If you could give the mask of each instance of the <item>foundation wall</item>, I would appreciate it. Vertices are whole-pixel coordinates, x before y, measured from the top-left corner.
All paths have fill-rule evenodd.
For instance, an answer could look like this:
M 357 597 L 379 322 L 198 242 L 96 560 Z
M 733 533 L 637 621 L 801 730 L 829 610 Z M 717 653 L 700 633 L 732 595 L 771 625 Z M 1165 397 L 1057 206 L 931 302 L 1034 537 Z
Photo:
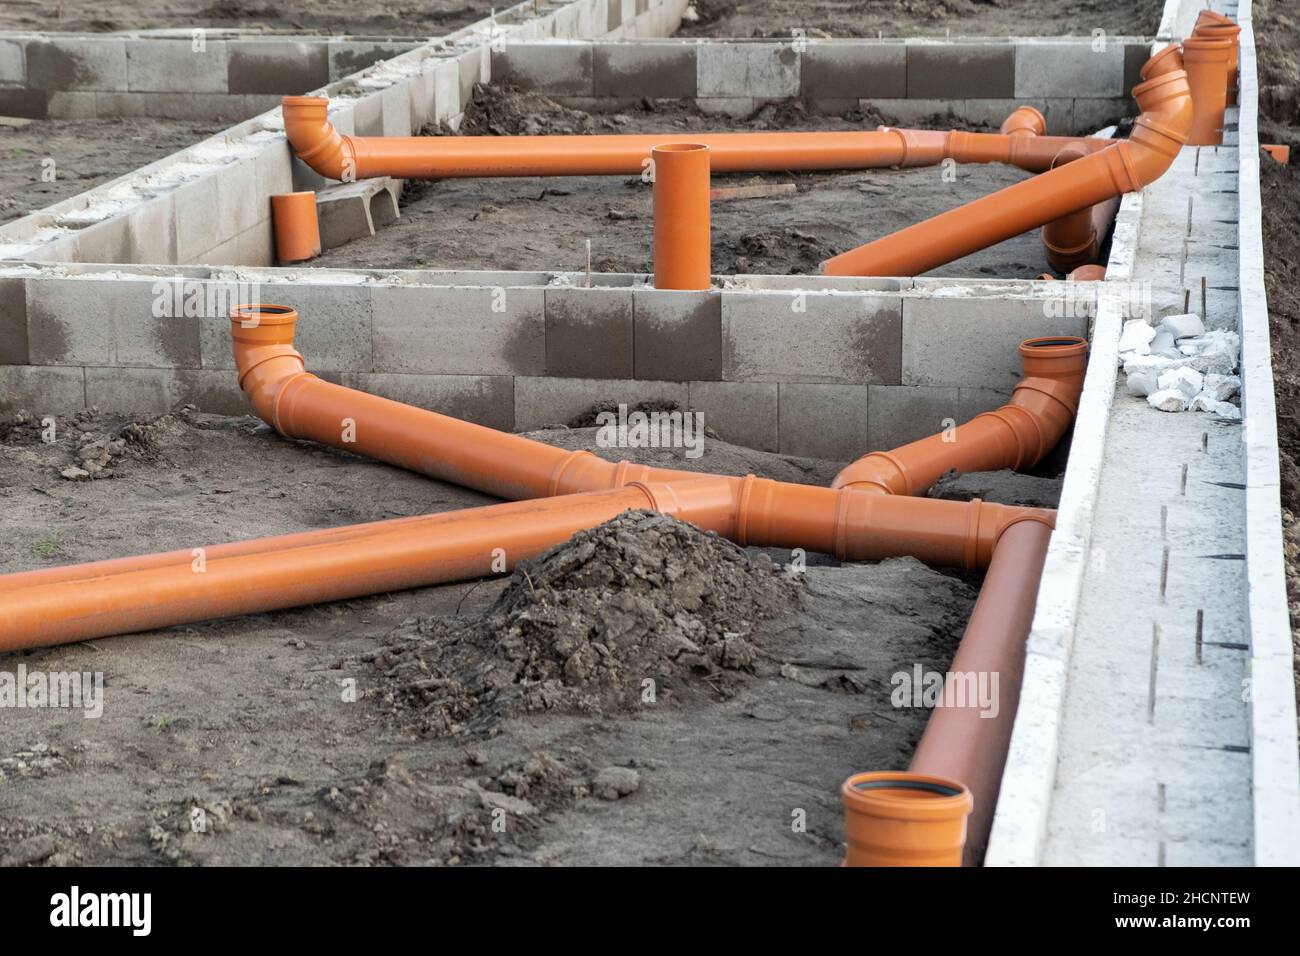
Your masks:
M 87 407 L 156 415 L 184 402 L 212 412 L 242 414 L 248 409 L 234 377 L 226 310 L 238 300 L 294 305 L 301 313 L 297 343 L 312 370 L 344 384 L 500 428 L 523 430 L 569 421 L 598 402 L 672 401 L 701 413 L 706 426 L 727 441 L 781 453 L 837 459 L 919 438 L 1003 403 L 1020 374 L 1017 344 L 1028 336 L 1087 333 L 1089 284 L 931 280 L 822 280 L 815 277 L 728 276 L 720 290 L 697 293 L 654 290 L 643 276 L 601 276 L 588 288 L 583 277 L 544 273 L 335 272 L 286 274 L 286 270 L 116 270 L 86 266 L 0 269 L 0 409 L 60 414 Z
M 722 40 L 664 39 L 627 43 L 610 40 L 510 43 L 492 51 L 493 80 L 544 93 L 568 105 L 590 111 L 618 111 L 647 98 L 688 99 L 705 111 L 744 116 L 768 102 L 798 99 L 813 111 L 834 114 L 871 106 L 902 124 L 948 113 L 967 123 L 998 125 L 1016 105 L 1034 105 L 1045 114 L 1051 134 L 1090 131 L 1133 111 L 1128 92 L 1139 80 L 1137 71 L 1148 55 L 1150 40 L 1133 37 L 1106 37 L 1095 39 L 966 39 Z

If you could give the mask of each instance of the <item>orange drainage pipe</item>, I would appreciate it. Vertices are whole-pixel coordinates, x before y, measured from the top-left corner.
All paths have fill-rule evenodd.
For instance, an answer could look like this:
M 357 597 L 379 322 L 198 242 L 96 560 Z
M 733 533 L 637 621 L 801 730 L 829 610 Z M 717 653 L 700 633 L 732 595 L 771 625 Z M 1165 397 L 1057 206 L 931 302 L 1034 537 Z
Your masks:
M 271 195 L 272 215 L 277 260 L 281 262 L 294 262 L 312 259 L 320 254 L 321 250 L 316 195 L 313 191 Z
M 1193 36 L 1220 37 L 1229 39 L 1232 44 L 1229 54 L 1226 82 L 1226 105 L 1236 105 L 1239 62 L 1239 37 L 1241 29 L 1239 25 L 1227 17 L 1204 9 L 1198 16 L 1193 32 Z
M 1283 165 L 1289 164 L 1290 148 L 1288 145 L 1278 144 L 1261 144 L 1260 148 L 1266 152 L 1274 162 Z
M 832 488 L 854 488 L 893 495 L 921 495 L 942 475 L 953 468 L 963 472 L 1029 468 L 1054 448 L 1074 419 L 1086 369 L 1087 341 L 1077 337 L 1046 337 L 1026 340 L 1019 346 L 1025 375 L 1015 387 L 1010 401 L 996 410 L 983 413 L 955 429 L 922 439 L 887 452 L 872 452 L 846 466 L 834 479 Z
M 1192 114 L 1192 98 L 1186 75 L 1180 68 L 1157 73 L 1132 90 L 1142 112 L 1129 139 L 1109 143 L 1104 149 L 827 260 L 821 270 L 829 275 L 914 276 L 1057 219 L 1146 186 L 1165 173 L 1186 141 Z M 1170 66 L 1181 62 L 1176 51 L 1161 55 Z
M 1120 205 L 1120 196 L 1115 197 L 1048 223 L 1041 228 L 1041 238 L 1049 264 L 1058 271 L 1067 272 L 1079 266 L 1097 262 Z M 1085 154 L 1075 148 L 1068 148 L 1059 153 L 1054 167 L 1082 158 Z
M 1067 278 L 1073 281 L 1103 281 L 1106 277 L 1106 266 L 1098 264 L 1091 264 L 1078 267 L 1069 273 Z
M 641 174 L 664 134 L 525 136 L 364 137 L 341 135 L 328 119 L 328 99 L 293 95 L 282 100 L 286 136 L 298 156 L 321 176 L 342 181 L 390 175 L 399 178 L 607 175 Z M 1034 172 L 1047 169 L 1058 150 L 1078 139 L 1070 137 L 1041 137 L 1042 142 L 1020 141 L 1004 135 L 881 128 L 874 131 L 721 133 L 692 134 L 693 141 L 708 147 L 714 173 L 930 166 L 942 161 L 1011 163 Z M 1084 149 L 1102 148 L 1106 142 L 1087 143 Z
M 1028 520 L 1011 526 L 1002 535 L 960 644 L 945 679 L 944 695 L 933 711 L 906 774 L 874 773 L 851 776 L 842 788 L 848 849 L 844 865 L 979 865 L 986 848 L 1019 699 L 1025 653 L 1051 529 Z M 898 780 L 901 787 L 920 783 L 919 792 L 890 794 L 894 800 L 907 796 L 917 803 L 893 806 L 892 813 L 880 812 L 872 793 L 861 793 L 861 782 L 882 779 Z M 928 785 L 934 782 L 945 784 L 944 791 Z M 954 845 L 960 836 L 965 846 Z
M 1230 53 L 1236 42 L 1224 37 L 1211 37 L 1195 35 L 1183 41 L 1183 58 L 1193 99 L 1193 113 L 1187 144 L 1196 146 L 1221 144 L 1226 103 L 1227 75 Z
M 710 159 L 708 146 L 693 144 L 667 144 L 653 147 L 653 244 L 654 288 L 674 290 L 707 290 L 711 284 L 710 184 Z
M 844 808 L 847 850 L 843 865 L 849 867 L 960 866 L 966 840 L 967 822 L 973 803 L 971 794 L 963 784 L 947 778 L 910 773 L 874 772 L 857 774 L 847 779 L 840 790 Z

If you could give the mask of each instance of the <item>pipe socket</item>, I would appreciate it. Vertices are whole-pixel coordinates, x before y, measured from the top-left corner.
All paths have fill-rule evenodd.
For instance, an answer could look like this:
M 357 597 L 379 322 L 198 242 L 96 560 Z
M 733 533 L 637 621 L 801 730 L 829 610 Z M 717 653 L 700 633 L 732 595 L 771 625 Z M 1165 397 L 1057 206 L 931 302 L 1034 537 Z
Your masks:
M 1217 145 L 1222 142 L 1224 115 L 1227 99 L 1228 69 L 1229 59 L 1236 41 L 1225 37 L 1194 35 L 1183 41 L 1183 59 L 1193 100 L 1193 113 L 1187 144 L 1196 146 Z
M 845 814 L 846 855 L 842 865 L 849 867 L 955 867 L 961 865 L 967 830 L 967 819 L 973 808 L 972 794 L 961 783 L 941 777 L 905 772 L 872 772 L 857 774 L 847 779 L 840 790 Z

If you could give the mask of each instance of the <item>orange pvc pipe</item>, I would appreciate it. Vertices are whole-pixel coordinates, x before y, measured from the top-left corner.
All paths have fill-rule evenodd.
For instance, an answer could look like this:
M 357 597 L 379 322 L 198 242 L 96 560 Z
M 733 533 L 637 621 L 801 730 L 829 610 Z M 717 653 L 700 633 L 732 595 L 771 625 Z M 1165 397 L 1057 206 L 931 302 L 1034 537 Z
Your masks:
M 286 437 L 316 441 L 503 498 L 522 499 L 616 488 L 631 482 L 674 482 L 700 478 L 698 473 L 654 468 L 627 462 L 611 463 L 584 451 L 569 451 L 326 382 L 305 371 L 302 356 L 292 348 L 296 311 L 283 306 L 267 305 L 232 309 L 232 334 L 240 384 L 259 415 Z M 832 554 L 846 560 L 862 560 L 907 553 L 931 563 L 985 567 L 1003 526 L 1026 510 L 986 504 L 966 510 L 967 503 L 916 500 L 880 506 L 868 491 L 846 496 L 838 490 L 757 479 L 714 476 L 725 482 L 737 498 L 737 542 L 774 547 L 800 547 Z M 1052 512 L 1028 509 L 1050 524 Z M 872 528 L 870 541 L 857 534 L 860 528 Z
M 1187 143 L 1194 146 L 1215 145 L 1222 143 L 1229 56 L 1236 43 L 1225 37 L 1212 37 L 1195 35 L 1183 41 L 1183 57 L 1193 101 L 1193 113 Z
M 664 134 L 402 137 L 359 137 L 340 134 L 329 120 L 327 98 L 294 96 L 281 100 L 286 136 L 298 156 L 322 177 L 346 181 L 381 176 L 413 179 L 520 176 L 639 175 L 650 161 L 652 149 L 664 141 Z M 1031 171 L 1047 170 L 1055 154 L 1068 143 L 1082 142 L 1085 150 L 1103 149 L 1105 142 L 1068 137 L 1040 137 L 1040 143 L 997 134 L 912 130 L 881 127 L 875 131 L 719 133 L 692 134 L 692 141 L 709 148 L 711 169 L 718 173 L 800 170 L 854 169 L 934 165 L 944 160 L 1011 163 Z
M 1015 387 L 1009 403 L 979 416 L 949 432 L 933 435 L 887 452 L 872 452 L 851 463 L 834 478 L 832 488 L 853 488 L 893 495 L 921 495 L 943 474 L 953 469 L 964 472 L 1030 468 L 1056 446 L 1074 419 L 1086 369 L 1087 341 L 1076 337 L 1047 337 L 1027 340 L 1019 347 L 1025 375 Z
M 1179 62 L 1177 52 L 1162 55 L 1157 74 L 1132 90 L 1141 111 L 1129 139 L 1111 142 L 1104 149 L 834 257 L 822 264 L 823 272 L 830 275 L 915 276 L 969 254 L 1153 182 L 1167 170 L 1186 141 L 1192 114 L 1192 96 L 1182 69 L 1164 69 Z M 1024 136 L 1016 139 L 1031 142 L 1036 137 Z
M 709 147 L 695 144 L 666 144 L 653 147 L 653 246 L 654 288 L 675 290 L 707 290 L 711 284 L 710 181 Z
M 996 675 L 997 713 L 992 715 L 979 700 L 954 698 L 950 707 L 946 698 L 934 709 L 908 769 L 913 773 L 946 777 L 963 783 L 975 798 L 964 855 L 965 865 L 974 865 L 983 860 L 1020 695 L 1026 647 L 1051 531 L 1039 522 L 1025 521 L 1013 525 L 1004 532 L 984 579 L 979 596 L 949 671 L 958 680 L 984 679 L 986 690 L 991 692 Z
M 1218 15 L 1206 16 L 1213 12 L 1206 10 L 1199 14 L 1193 32 L 1194 36 L 1220 37 L 1229 39 L 1232 44 L 1230 48 L 1226 81 L 1226 105 L 1237 105 L 1237 94 L 1239 59 L 1239 37 L 1241 29 L 1239 25 L 1226 16 Z
M 1042 227 L 1041 238 L 1049 264 L 1058 271 L 1068 272 L 1079 266 L 1097 262 L 1120 204 L 1120 197 L 1115 197 L 1048 223 Z M 1083 157 L 1084 153 L 1074 148 L 1068 148 L 1059 154 L 1052 168 Z
M 312 259 L 321 253 L 321 244 L 315 191 L 271 195 L 272 215 L 277 260 L 281 262 L 296 262 Z
M 945 778 L 911 773 L 875 772 L 857 774 L 846 780 L 840 791 L 845 812 L 846 855 L 842 865 L 851 867 L 960 866 L 966 840 L 967 822 L 973 803 L 969 790 L 959 782 Z

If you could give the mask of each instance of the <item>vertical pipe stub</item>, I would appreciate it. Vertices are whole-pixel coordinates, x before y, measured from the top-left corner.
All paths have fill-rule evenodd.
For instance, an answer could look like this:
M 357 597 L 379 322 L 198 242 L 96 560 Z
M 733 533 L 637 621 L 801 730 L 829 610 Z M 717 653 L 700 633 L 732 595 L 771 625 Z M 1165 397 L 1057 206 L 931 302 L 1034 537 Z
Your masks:
M 321 253 L 321 244 L 317 212 L 316 193 L 311 191 L 271 195 L 272 214 L 277 260 L 281 262 L 296 262 L 312 259 Z
M 973 796 L 963 784 L 942 777 L 906 772 L 871 772 L 852 775 L 841 787 L 841 797 L 844 808 L 847 849 L 843 865 L 854 867 L 883 866 L 960 866 L 966 839 L 967 818 L 973 809 Z
M 708 146 L 694 144 L 664 144 L 652 148 L 653 192 L 653 245 L 654 287 L 658 289 L 689 290 L 707 290 L 711 286 L 710 161 Z
M 1227 95 L 1229 60 L 1235 41 L 1224 37 L 1213 37 L 1194 35 L 1183 41 L 1183 61 L 1192 95 L 1193 113 L 1187 145 L 1200 146 L 1221 144 Z

